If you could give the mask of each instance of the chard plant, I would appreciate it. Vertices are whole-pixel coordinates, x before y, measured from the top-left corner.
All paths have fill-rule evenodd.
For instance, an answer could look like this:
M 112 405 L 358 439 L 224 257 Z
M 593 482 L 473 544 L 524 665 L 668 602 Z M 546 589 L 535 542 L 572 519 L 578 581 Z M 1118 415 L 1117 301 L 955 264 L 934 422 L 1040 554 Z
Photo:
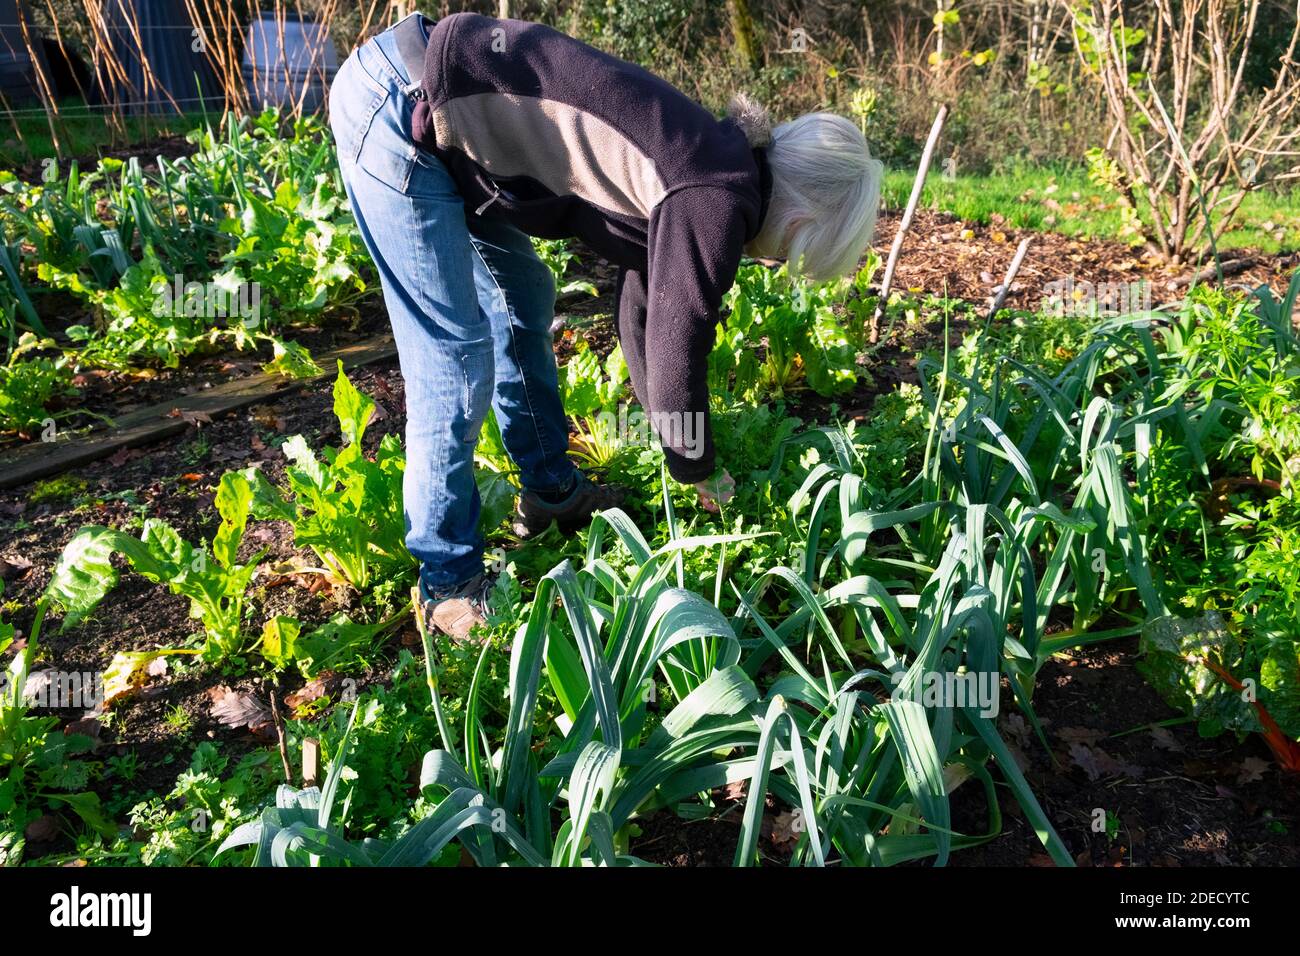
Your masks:
M 322 310 L 350 310 L 369 288 L 364 276 L 368 260 L 347 206 L 331 142 L 320 119 L 300 119 L 285 136 L 277 113 L 271 110 L 255 118 L 227 116 L 190 136 L 199 148 L 190 157 L 157 160 L 157 172 L 146 172 L 138 159 L 102 159 L 94 170 L 83 172 L 75 161 L 64 170 L 52 165 L 40 183 L 28 184 L 7 173 L 0 175 L 0 216 L 5 253 L 0 262 L 24 324 L 43 337 L 45 332 L 26 290 L 58 289 L 85 303 L 94 319 L 67 329 L 79 367 L 124 370 L 146 365 L 177 366 L 186 356 L 221 346 L 242 349 L 261 344 L 273 353 L 266 369 L 297 377 L 320 373 L 302 347 L 281 335 L 286 326 L 317 319 Z M 178 277 L 226 291 L 258 289 L 260 305 L 255 323 L 249 316 L 201 316 L 158 306 L 159 297 Z
M 710 356 L 710 373 L 715 392 L 749 402 L 761 395 L 777 398 L 804 386 L 823 396 L 832 396 L 851 389 L 858 379 L 857 350 L 861 345 L 853 323 L 844 323 L 837 309 L 844 309 L 848 294 L 842 283 L 817 285 L 788 279 L 784 269 L 772 270 L 757 264 L 746 264 L 738 270 L 736 282 L 723 301 L 728 313 L 721 333 Z
M 567 240 L 551 240 L 532 238 L 532 245 L 538 256 L 549 268 L 555 281 L 557 298 L 581 293 L 593 296 L 599 295 L 595 285 L 586 280 L 569 278 L 568 273 L 570 268 L 579 261 L 577 255 L 570 249 Z
M 222 519 L 209 547 L 187 543 L 172 526 L 155 517 L 145 520 L 140 538 L 111 528 L 92 526 L 81 529 L 66 546 L 55 566 L 46 593 L 55 608 L 63 611 L 62 629 L 70 628 L 92 613 L 118 582 L 119 573 L 110 561 L 113 554 L 120 554 L 134 572 L 191 601 L 191 617 L 201 622 L 205 639 L 202 655 L 210 661 L 237 655 L 247 650 L 248 640 L 242 626 L 247 589 L 263 553 L 258 553 L 246 562 L 239 561 L 238 554 L 253 500 L 253 489 L 245 476 L 232 472 L 222 476 L 214 503 Z
M 560 389 L 566 413 L 574 420 L 576 434 L 571 444 L 574 456 L 587 467 L 600 470 L 607 469 L 627 443 L 627 437 L 620 433 L 620 402 L 626 397 L 629 372 L 620 347 L 616 346 L 603 363 L 585 341 L 579 341 L 574 354 L 564 367 L 560 380 Z M 626 422 L 626 409 L 622 415 Z
M 70 413 L 67 409 L 53 415 L 46 409 L 54 400 L 73 396 L 77 391 L 71 386 L 72 372 L 67 356 L 62 354 L 50 355 L 55 343 L 49 339 L 38 339 L 29 331 L 20 337 L 7 362 L 0 366 L 0 432 L 18 431 L 27 432 L 39 431 L 47 418 L 64 418 Z
M 399 437 L 387 433 L 380 442 L 374 460 L 367 459 L 361 442 L 375 411 L 375 403 L 352 385 L 340 366 L 334 389 L 334 411 L 345 441 L 343 448 L 326 450 L 322 461 L 301 436 L 293 436 L 282 447 L 291 464 L 286 470 L 287 490 L 276 489 L 256 467 L 243 470 L 239 476 L 251 489 L 250 510 L 254 518 L 283 520 L 292 523 L 295 543 L 313 550 L 329 574 L 362 592 L 391 576 L 410 576 L 416 564 L 404 545 L 405 529 L 402 505 L 403 452 Z
M 410 614 L 411 606 L 405 603 L 393 613 L 373 623 L 355 621 L 347 614 L 338 611 L 322 624 L 313 628 L 305 628 L 298 619 L 285 615 L 276 615 L 265 622 L 258 648 L 262 657 L 276 668 L 295 666 L 304 677 L 311 678 L 324 671 L 340 673 L 354 672 L 364 668 L 372 661 L 377 646 L 388 632 Z

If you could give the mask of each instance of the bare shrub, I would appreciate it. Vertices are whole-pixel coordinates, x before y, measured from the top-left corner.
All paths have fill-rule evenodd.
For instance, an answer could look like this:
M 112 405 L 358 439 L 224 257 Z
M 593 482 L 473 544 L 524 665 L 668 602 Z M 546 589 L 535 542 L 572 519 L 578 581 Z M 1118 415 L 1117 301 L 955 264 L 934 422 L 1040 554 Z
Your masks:
M 1097 164 L 1099 178 L 1108 178 L 1143 221 L 1148 245 L 1175 264 L 1207 251 L 1230 226 L 1248 192 L 1300 177 L 1300 63 L 1295 59 L 1300 38 L 1300 1 L 1289 26 L 1289 38 L 1268 65 L 1265 82 L 1245 82 L 1253 42 L 1260 28 L 1262 0 L 1153 0 L 1143 17 L 1150 29 L 1143 29 L 1126 18 L 1126 5 L 1119 0 L 1087 0 L 1073 7 L 1076 49 L 1085 67 L 1100 85 L 1110 124 L 1104 147 L 1110 161 Z M 1272 8 L 1269 15 L 1287 14 L 1286 9 Z

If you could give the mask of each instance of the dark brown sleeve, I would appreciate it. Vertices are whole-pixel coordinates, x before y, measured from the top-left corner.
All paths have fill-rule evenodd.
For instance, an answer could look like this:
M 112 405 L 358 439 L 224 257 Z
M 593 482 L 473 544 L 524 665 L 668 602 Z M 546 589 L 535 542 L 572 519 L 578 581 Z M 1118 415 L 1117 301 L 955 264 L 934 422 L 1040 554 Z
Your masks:
M 666 453 L 669 472 L 678 482 L 693 483 L 711 477 L 716 467 L 709 412 L 708 358 L 715 342 L 721 299 L 734 280 L 742 252 L 745 226 L 738 195 L 725 188 L 694 187 L 672 193 L 657 206 L 650 221 L 648 250 L 649 274 L 644 293 L 645 332 L 643 341 L 644 383 L 637 388 Z M 625 278 L 622 291 L 630 306 L 629 283 Z M 620 301 L 620 329 L 624 320 L 624 307 Z

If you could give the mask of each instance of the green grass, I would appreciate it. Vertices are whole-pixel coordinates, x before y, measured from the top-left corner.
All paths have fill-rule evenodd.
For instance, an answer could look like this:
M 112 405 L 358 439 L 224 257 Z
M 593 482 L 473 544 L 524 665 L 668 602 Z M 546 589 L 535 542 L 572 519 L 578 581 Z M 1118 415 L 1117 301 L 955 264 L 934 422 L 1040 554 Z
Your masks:
M 1002 214 L 1008 227 L 1046 230 L 1084 238 L 1107 238 L 1133 242 L 1133 237 L 1122 234 L 1123 221 L 1116 196 L 1090 183 L 1083 169 L 1066 167 L 1033 169 L 983 176 L 958 176 L 948 180 L 935 168 L 927 178 L 921 207 L 948 212 L 974 224 L 989 225 L 994 213 Z M 1237 225 L 1222 238 L 1221 248 L 1255 248 L 1272 253 L 1300 250 L 1300 190 L 1285 192 L 1258 192 L 1248 196 L 1237 217 Z M 887 174 L 883 195 L 890 208 L 900 208 L 907 202 L 914 176 L 913 170 L 894 170 Z M 1261 227 L 1270 222 L 1274 227 L 1268 231 Z
M 144 143 L 165 135 L 185 133 L 203 124 L 204 116 L 194 111 L 183 115 L 143 115 L 123 117 L 120 127 L 112 126 L 102 111 L 90 110 L 79 100 L 60 103 L 61 114 L 56 126 L 62 151 L 56 150 L 49 123 L 38 103 L 22 104 L 0 127 L 0 168 L 12 168 L 49 157 L 86 157 L 133 143 Z

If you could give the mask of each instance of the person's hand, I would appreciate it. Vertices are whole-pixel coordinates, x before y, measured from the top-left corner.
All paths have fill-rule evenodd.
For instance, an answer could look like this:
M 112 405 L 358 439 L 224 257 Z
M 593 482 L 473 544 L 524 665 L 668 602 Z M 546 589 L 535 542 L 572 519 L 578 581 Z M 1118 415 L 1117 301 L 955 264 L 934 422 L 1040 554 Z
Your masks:
M 715 513 L 719 512 L 719 506 L 732 498 L 735 492 L 735 481 L 725 468 L 710 478 L 694 484 L 698 494 L 701 506 L 707 511 Z

